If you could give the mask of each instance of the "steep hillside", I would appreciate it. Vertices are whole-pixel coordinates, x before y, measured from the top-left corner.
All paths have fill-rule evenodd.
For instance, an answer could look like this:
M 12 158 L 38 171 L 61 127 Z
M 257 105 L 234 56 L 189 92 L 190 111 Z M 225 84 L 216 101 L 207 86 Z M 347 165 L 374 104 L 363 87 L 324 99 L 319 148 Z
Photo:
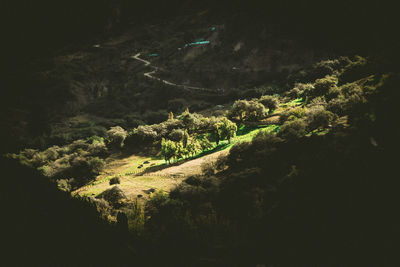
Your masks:
M 400 79 L 398 42 L 394 39 L 397 23 L 396 9 L 381 2 L 336 1 L 329 3 L 314 0 L 296 1 L 213 1 L 209 0 L 133 1 L 120 0 L 58 1 L 40 0 L 36 2 L 6 0 L 0 4 L 4 39 L 2 53 L 3 92 L 0 98 L 0 160 L 3 180 L 0 195 L 2 210 L 2 236 L 7 249 L 2 262 L 7 266 L 277 266 L 398 266 L 399 219 L 396 212 L 399 203 L 397 165 L 400 132 L 396 126 Z

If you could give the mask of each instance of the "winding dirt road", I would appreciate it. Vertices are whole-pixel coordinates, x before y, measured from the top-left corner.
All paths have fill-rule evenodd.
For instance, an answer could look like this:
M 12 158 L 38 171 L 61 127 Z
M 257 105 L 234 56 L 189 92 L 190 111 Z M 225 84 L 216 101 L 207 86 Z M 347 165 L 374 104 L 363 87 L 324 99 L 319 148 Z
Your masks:
M 153 75 L 154 74 L 158 71 L 157 67 L 152 66 L 151 62 L 148 61 L 144 59 L 140 58 L 141 53 L 139 53 L 135 55 L 130 58 L 143 62 L 145 66 L 149 66 L 154 69 L 153 70 L 149 72 L 144 73 L 144 76 L 148 78 L 156 80 L 168 85 L 179 87 L 183 89 L 188 91 L 193 90 L 204 91 L 209 93 L 213 93 L 217 94 L 222 92 L 220 90 L 216 90 L 205 88 L 200 87 L 190 86 L 179 84 L 174 83 L 169 81 L 158 78 Z

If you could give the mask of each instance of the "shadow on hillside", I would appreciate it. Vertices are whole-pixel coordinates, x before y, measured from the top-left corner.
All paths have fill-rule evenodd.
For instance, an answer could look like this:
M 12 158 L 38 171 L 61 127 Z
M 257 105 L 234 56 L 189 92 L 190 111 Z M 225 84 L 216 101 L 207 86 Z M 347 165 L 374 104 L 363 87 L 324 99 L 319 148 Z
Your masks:
M 145 174 L 162 170 L 168 168 L 178 166 L 189 161 L 211 154 L 221 151 L 229 147 L 232 144 L 227 143 L 223 143 L 210 150 L 205 151 L 197 155 L 185 159 L 181 159 L 173 163 L 167 164 L 166 162 L 162 164 L 155 166 L 149 167 L 145 170 L 144 171 L 137 174 L 135 175 L 137 176 L 141 176 Z

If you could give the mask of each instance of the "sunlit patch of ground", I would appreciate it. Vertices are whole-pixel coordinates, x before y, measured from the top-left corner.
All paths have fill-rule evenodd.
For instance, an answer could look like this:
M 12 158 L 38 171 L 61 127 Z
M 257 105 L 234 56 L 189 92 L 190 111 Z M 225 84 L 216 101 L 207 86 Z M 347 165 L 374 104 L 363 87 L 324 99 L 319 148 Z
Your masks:
M 156 166 L 165 163 L 164 160 L 149 157 L 145 157 L 134 155 L 120 159 L 116 156 L 107 160 L 108 162 L 104 171 L 94 182 L 75 191 L 73 194 L 78 194 L 82 196 L 96 196 L 115 185 L 109 185 L 109 180 L 113 177 L 119 177 L 121 182 L 118 186 L 122 189 L 129 199 L 133 200 L 139 197 L 145 200 L 149 198 L 154 190 L 168 192 L 175 187 L 180 184 L 183 180 L 189 176 L 202 173 L 201 166 L 204 162 L 216 160 L 221 155 L 226 155 L 229 150 L 223 150 L 192 160 L 186 161 L 179 165 L 174 165 L 158 171 L 150 172 L 140 175 L 136 175 L 148 168 L 153 164 Z M 149 164 L 142 163 L 149 160 Z M 144 166 L 138 171 L 140 165 Z
M 129 199 L 133 200 L 137 198 L 148 199 L 153 192 L 161 191 L 168 192 L 175 187 L 181 183 L 184 179 L 184 177 L 171 177 L 158 175 L 144 176 L 135 176 L 132 175 L 128 176 L 121 176 L 120 179 L 121 183 L 118 185 Z M 78 193 L 83 196 L 95 196 L 116 185 L 109 185 L 108 180 L 103 182 L 92 186 Z
M 119 177 L 121 180 L 121 182 L 127 180 L 125 178 L 138 177 L 134 175 L 144 171 L 148 168 L 154 166 L 164 163 L 164 160 L 156 157 L 149 157 L 134 155 L 127 156 L 120 154 L 115 154 L 106 159 L 106 165 L 104 169 L 101 173 L 96 179 L 96 180 L 85 186 L 84 186 L 73 192 L 73 194 L 76 194 L 88 196 L 95 196 L 102 192 L 110 187 L 109 184 L 110 179 L 114 177 Z M 140 168 L 138 167 L 143 166 Z

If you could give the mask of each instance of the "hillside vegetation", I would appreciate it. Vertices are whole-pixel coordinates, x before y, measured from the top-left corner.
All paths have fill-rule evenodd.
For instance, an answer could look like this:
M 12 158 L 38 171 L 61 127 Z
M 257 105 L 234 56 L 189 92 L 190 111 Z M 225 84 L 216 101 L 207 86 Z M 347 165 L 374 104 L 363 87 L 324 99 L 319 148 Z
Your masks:
M 42 151 L 27 149 L 18 154 L 9 155 L 23 164 L 35 168 L 65 191 L 70 191 L 77 197 L 90 199 L 103 217 L 117 223 L 119 214 L 125 214 L 131 235 L 138 236 L 146 235 L 145 243 L 156 237 L 156 246 L 171 246 L 160 254 L 168 261 L 177 256 L 174 251 L 185 251 L 187 259 L 198 259 L 200 251 L 220 251 L 216 262 L 227 263 L 236 260 L 235 251 L 241 250 L 244 262 L 252 262 L 251 256 L 262 262 L 284 262 L 288 257 L 309 262 L 311 256 L 307 251 L 317 250 L 321 255 L 313 258 L 312 262 L 321 263 L 329 256 L 327 248 L 315 245 L 328 239 L 336 249 L 342 237 L 355 231 L 364 236 L 364 227 L 357 229 L 332 218 L 333 214 L 340 220 L 354 213 L 366 199 L 376 185 L 370 180 L 358 180 L 353 177 L 368 177 L 387 164 L 379 156 L 386 143 L 378 126 L 388 119 L 384 110 L 393 108 L 381 101 L 389 101 L 381 94 L 396 93 L 391 87 L 398 79 L 397 74 L 376 72 L 373 62 L 357 56 L 353 58 L 343 57 L 318 63 L 308 73 L 318 72 L 321 76 L 313 81 L 296 82 L 292 89 L 280 95 L 264 95 L 260 97 L 237 100 L 219 116 L 208 117 L 186 110 L 176 117 L 171 111 L 167 120 L 158 124 L 144 125 L 131 129 L 124 129 L 119 126 L 111 127 L 104 138 L 95 136 L 63 146 L 54 146 Z M 338 263 L 350 258 L 349 249 L 360 254 L 368 245 L 355 238 L 345 239 L 353 245 L 343 244 L 334 260 Z M 198 249 L 189 252 L 185 249 L 187 241 Z M 364 210 L 359 210 L 362 214 L 351 220 L 362 220 Z M 379 242 L 379 237 L 372 237 L 371 242 Z M 308 237 L 302 235 L 305 226 Z M 221 154 L 221 149 L 229 152 Z
M 396 126 L 400 79 L 398 46 L 393 37 L 396 25 L 390 5 L 336 1 L 327 4 L 316 1 L 190 1 L 61 1 L 54 3 L 44 0 L 33 3 L 6 0 L 10 5 L 2 5 L 6 29 L 4 65 L 5 89 L 0 100 L 2 189 L 0 193 L 2 208 L 2 239 L 6 247 L 2 261 L 6 266 L 267 266 L 398 266 L 399 219 L 396 212 L 400 202 L 397 164 L 400 132 Z

